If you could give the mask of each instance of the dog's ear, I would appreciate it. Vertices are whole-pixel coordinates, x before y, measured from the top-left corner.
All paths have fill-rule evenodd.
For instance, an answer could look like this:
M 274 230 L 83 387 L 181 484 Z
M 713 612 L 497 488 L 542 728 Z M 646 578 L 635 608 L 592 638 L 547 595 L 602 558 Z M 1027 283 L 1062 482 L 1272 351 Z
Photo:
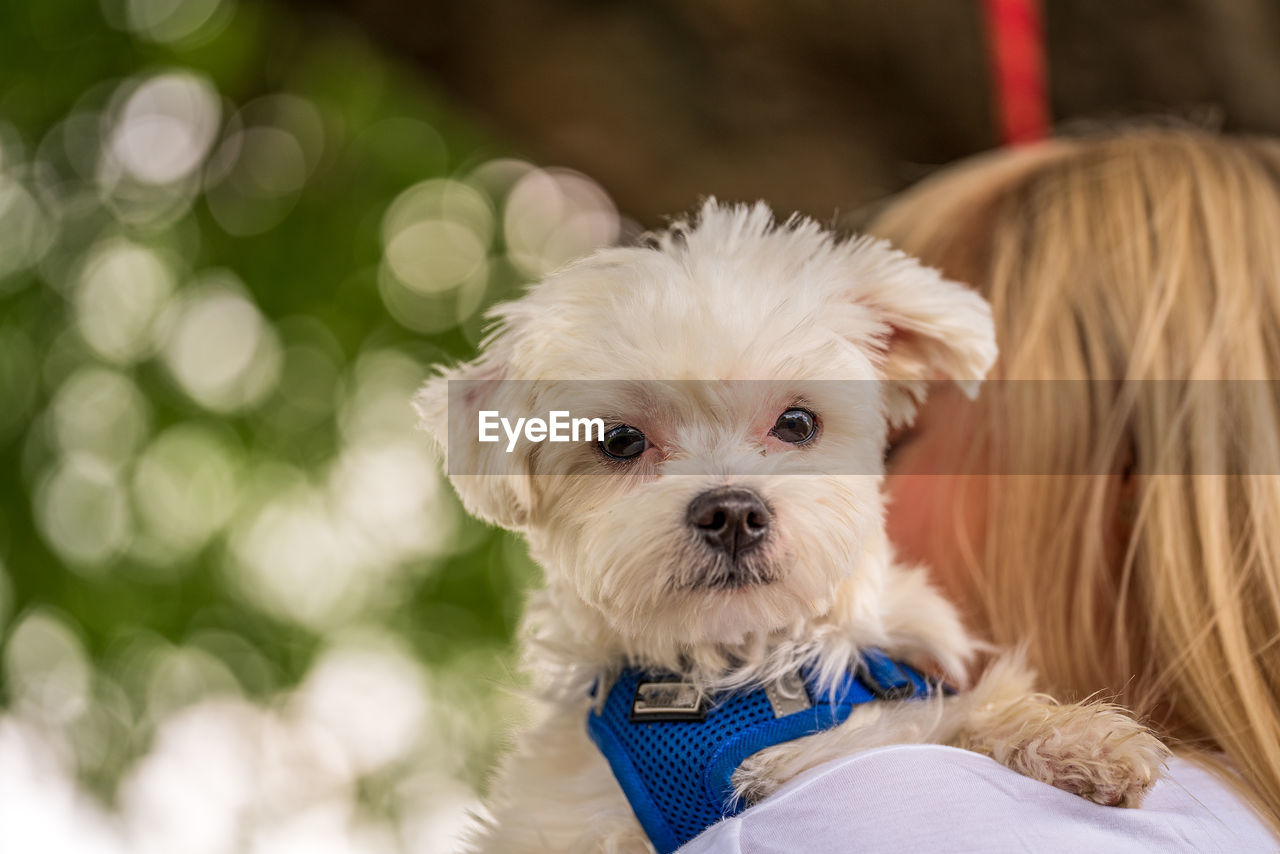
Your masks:
M 515 531 L 526 527 L 533 504 L 529 446 L 523 441 L 511 452 L 500 429 L 497 442 L 480 442 L 478 437 L 480 411 L 491 410 L 515 417 L 531 414 L 530 383 L 509 379 L 511 346 L 509 336 L 499 332 L 485 343 L 482 354 L 472 361 L 441 370 L 422 385 L 411 401 L 419 416 L 418 428 L 425 430 L 440 450 L 449 477 L 468 512 L 486 521 Z
M 981 382 L 996 360 L 997 350 L 993 320 L 988 302 L 968 286 L 947 279 L 938 271 L 889 246 L 888 242 L 872 238 L 861 238 L 850 244 L 854 269 L 850 277 L 847 298 L 871 312 L 873 321 L 877 326 L 881 375 L 898 390 L 888 398 L 891 423 L 909 422 L 929 380 L 944 379 L 955 381 L 969 398 L 975 397 Z

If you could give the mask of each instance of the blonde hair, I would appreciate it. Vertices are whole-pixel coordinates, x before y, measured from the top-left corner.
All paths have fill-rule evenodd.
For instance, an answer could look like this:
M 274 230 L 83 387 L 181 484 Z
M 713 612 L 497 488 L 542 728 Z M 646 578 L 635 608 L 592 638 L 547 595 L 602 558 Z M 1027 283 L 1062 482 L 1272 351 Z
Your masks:
M 1181 753 L 1218 767 L 1280 828 L 1280 445 L 1280 401 L 1270 386 L 1234 381 L 1280 379 L 1280 143 L 1187 130 L 1141 129 L 990 155 L 941 173 L 901 196 L 879 215 L 870 230 L 982 291 L 992 304 L 1002 353 L 995 375 L 1003 379 L 1086 381 L 1031 383 L 1017 406 L 1000 406 L 987 423 L 992 472 L 1060 471 L 1008 476 L 989 486 L 984 540 L 967 544 L 977 627 L 1003 646 L 1025 642 L 1049 689 L 1067 700 L 1102 692 L 1142 715 Z

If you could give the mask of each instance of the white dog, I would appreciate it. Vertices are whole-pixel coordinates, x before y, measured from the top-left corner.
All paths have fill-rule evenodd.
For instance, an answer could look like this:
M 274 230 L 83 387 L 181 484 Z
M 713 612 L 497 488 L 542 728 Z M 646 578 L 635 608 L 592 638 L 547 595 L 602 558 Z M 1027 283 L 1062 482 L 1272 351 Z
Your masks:
M 1105 804 L 1135 805 L 1159 775 L 1167 750 L 1146 729 L 1110 705 L 1061 705 L 1033 692 L 1033 677 L 1014 655 L 998 661 L 967 691 L 941 690 L 925 670 L 961 686 L 976 646 L 922 570 L 897 564 L 883 527 L 882 462 L 887 428 L 911 421 L 927 380 L 945 377 L 973 393 L 997 356 L 989 308 L 977 294 L 872 238 L 840 241 L 804 218 L 776 225 L 766 206 L 726 206 L 710 201 L 692 222 L 678 223 L 641 247 L 604 249 L 561 270 L 492 313 L 498 322 L 478 358 L 429 380 L 413 401 L 427 429 L 447 454 L 452 482 L 472 514 L 525 535 L 547 581 L 530 596 L 521 639 L 535 697 L 533 719 L 493 784 L 490 819 L 474 846 L 491 852 L 670 851 L 708 823 L 768 795 L 794 776 L 829 759 L 885 743 L 942 742 L 987 754 L 1018 771 Z M 589 441 L 549 443 L 528 432 L 509 443 L 477 441 L 479 411 L 541 417 L 553 408 L 602 419 L 608 432 Z M 724 729 L 732 716 L 751 715 L 764 740 Z M 630 743 L 656 733 L 656 747 Z

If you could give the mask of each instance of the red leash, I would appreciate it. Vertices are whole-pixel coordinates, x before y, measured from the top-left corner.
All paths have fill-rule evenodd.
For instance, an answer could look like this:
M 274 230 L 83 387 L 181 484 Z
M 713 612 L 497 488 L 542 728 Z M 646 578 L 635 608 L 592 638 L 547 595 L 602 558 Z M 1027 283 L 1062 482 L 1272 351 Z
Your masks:
M 1006 145 L 1018 145 L 1037 141 L 1048 137 L 1050 123 L 1048 114 L 1044 36 L 1039 0 L 982 0 L 985 14 L 997 121 L 1001 142 Z

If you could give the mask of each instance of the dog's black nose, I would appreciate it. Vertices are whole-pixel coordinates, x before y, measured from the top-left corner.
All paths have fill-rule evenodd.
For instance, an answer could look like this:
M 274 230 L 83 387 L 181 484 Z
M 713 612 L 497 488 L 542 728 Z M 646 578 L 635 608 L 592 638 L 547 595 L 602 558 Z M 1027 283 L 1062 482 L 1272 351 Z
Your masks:
M 690 502 L 687 513 L 688 522 L 709 546 L 733 557 L 761 543 L 767 535 L 771 521 L 771 513 L 758 495 L 750 490 L 739 488 L 717 488 L 700 494 Z

